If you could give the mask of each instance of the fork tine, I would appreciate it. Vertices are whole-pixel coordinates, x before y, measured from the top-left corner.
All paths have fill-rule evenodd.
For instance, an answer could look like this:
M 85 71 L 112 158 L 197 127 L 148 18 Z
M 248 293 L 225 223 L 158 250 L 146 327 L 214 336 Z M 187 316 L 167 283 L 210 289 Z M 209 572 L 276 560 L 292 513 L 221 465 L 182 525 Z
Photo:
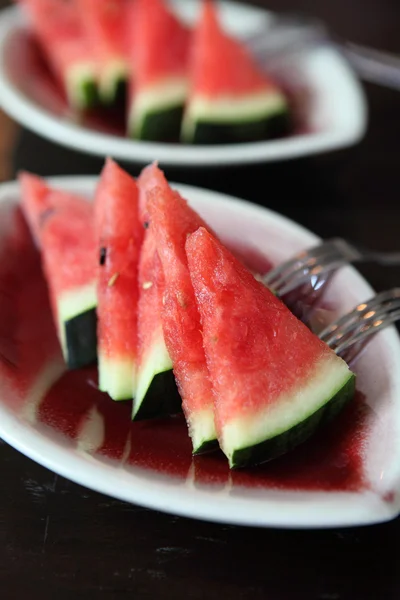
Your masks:
M 285 264 L 283 269 L 278 273 L 274 273 L 272 279 L 276 280 L 278 274 L 278 280 L 287 279 L 292 276 L 292 274 L 300 271 L 312 269 L 321 264 L 325 264 L 331 257 L 335 258 L 341 256 L 337 249 L 331 246 L 326 246 L 324 245 L 322 250 L 317 253 L 311 252 L 311 251 L 299 259 L 292 260 Z
M 274 291 L 280 296 L 282 296 L 302 285 L 315 278 L 321 278 L 346 265 L 348 261 L 342 258 L 331 256 L 325 264 L 319 264 L 313 268 L 308 270 L 304 269 L 295 273 L 286 284 L 278 287 L 278 289 L 274 288 Z
M 388 307 L 384 306 L 379 310 L 375 311 L 371 311 L 362 317 L 358 321 L 354 321 L 345 327 L 340 327 L 336 336 L 332 336 L 330 340 L 327 343 L 339 351 L 343 349 L 348 345 L 350 346 L 354 341 L 357 342 L 368 330 L 375 331 L 379 329 L 373 329 L 381 325 L 385 321 L 390 320 L 394 315 L 395 321 L 400 311 L 400 301 L 398 301 L 392 306 Z
M 334 276 L 334 273 L 328 273 L 326 276 L 318 277 L 304 284 L 292 291 L 282 296 L 279 296 L 284 303 L 298 319 L 300 319 L 310 330 L 318 329 L 317 333 L 321 330 L 322 324 L 318 315 L 318 308 L 321 307 L 321 301 Z
M 298 255 L 290 260 L 277 267 L 265 275 L 262 279 L 263 283 L 274 290 L 279 295 L 283 295 L 308 281 L 311 276 L 315 276 L 330 272 L 357 258 L 358 252 L 341 239 L 333 239 Z
M 400 288 L 393 288 L 395 289 L 380 293 L 368 301 L 358 305 L 351 311 L 324 329 L 319 337 L 329 345 L 339 332 L 343 332 L 354 324 L 358 322 L 371 312 L 368 318 L 376 317 L 376 311 L 379 310 L 382 315 L 388 310 L 392 310 L 397 307 L 397 304 L 400 298 Z M 367 321 L 364 319 L 363 324 Z
M 378 294 L 367 302 L 361 303 L 352 311 L 342 317 L 322 331 L 319 337 L 323 341 L 349 364 L 357 358 L 375 334 L 396 322 L 400 317 L 400 288 L 394 288 L 394 289 Z
M 367 327 L 358 332 L 353 336 L 336 347 L 334 349 L 336 353 L 341 355 L 342 358 L 347 357 L 347 362 L 354 359 L 365 347 L 375 334 L 391 325 L 400 319 L 400 309 L 392 313 L 388 314 L 381 319 L 376 320 L 372 323 L 369 323 Z M 356 351 L 354 351 L 354 347 L 356 347 Z
M 274 281 L 276 277 L 280 277 L 282 273 L 289 271 L 294 267 L 304 263 L 309 259 L 324 253 L 329 242 L 325 242 L 325 243 L 314 246 L 295 255 L 293 258 L 286 261 L 277 266 L 269 272 L 263 277 L 263 281 L 268 282 Z
M 335 254 L 327 254 L 329 255 L 318 257 L 311 257 L 289 266 L 286 270 L 281 272 L 278 276 L 269 278 L 269 280 L 264 282 L 265 284 L 274 289 L 275 292 L 281 292 L 281 290 L 287 287 L 293 288 L 298 284 L 299 285 L 313 273 L 316 275 L 321 274 L 324 270 L 326 266 L 333 262 L 341 261 L 341 258 Z
M 319 257 L 326 254 L 337 250 L 341 255 L 345 255 L 350 260 L 354 260 L 361 257 L 360 251 L 341 238 L 331 238 L 306 250 L 300 252 L 293 257 L 293 258 L 286 261 L 274 268 L 271 272 L 266 274 L 266 278 L 272 273 L 278 274 L 287 268 L 309 258 Z

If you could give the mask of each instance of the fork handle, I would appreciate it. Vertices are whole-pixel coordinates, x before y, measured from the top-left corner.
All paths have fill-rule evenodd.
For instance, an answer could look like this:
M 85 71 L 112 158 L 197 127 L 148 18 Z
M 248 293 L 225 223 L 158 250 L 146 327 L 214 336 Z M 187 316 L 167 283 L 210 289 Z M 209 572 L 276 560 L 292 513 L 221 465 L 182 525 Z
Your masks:
M 373 252 L 368 252 L 367 256 L 366 258 L 383 266 L 400 266 L 400 252 L 377 253 Z
M 353 67 L 361 78 L 367 81 L 395 89 L 400 91 L 400 58 L 395 55 L 347 42 L 341 46 L 341 49 Z

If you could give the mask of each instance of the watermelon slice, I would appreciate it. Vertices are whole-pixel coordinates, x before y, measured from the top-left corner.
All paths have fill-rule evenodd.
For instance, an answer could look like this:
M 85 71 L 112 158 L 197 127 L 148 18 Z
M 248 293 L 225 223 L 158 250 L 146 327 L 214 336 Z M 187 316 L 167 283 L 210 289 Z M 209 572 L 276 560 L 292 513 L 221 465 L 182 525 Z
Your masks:
M 78 111 L 93 107 L 98 102 L 97 79 L 97 68 L 94 52 L 82 24 L 76 0 L 18 0 L 26 9 L 31 19 L 34 30 L 51 66 L 53 72 L 65 89 L 70 106 Z
M 186 249 L 190 274 L 202 320 L 204 349 L 216 399 L 215 416 L 220 446 L 228 458 L 231 467 L 240 467 L 269 460 L 286 452 L 309 437 L 319 425 L 338 412 L 354 394 L 355 377 L 344 362 L 304 325 L 225 248 L 206 229 L 201 228 L 187 239 Z
M 133 69 L 135 76 L 131 86 L 131 103 L 128 120 L 129 135 L 136 138 L 148 140 L 175 140 L 179 138 L 183 109 L 188 90 L 188 75 L 187 71 L 190 39 L 190 32 L 167 7 L 164 0 L 137 0 L 135 8 L 135 16 L 131 24 L 131 52 Z
M 44 271 L 48 284 L 54 318 L 65 361 L 69 368 L 78 368 L 96 362 L 96 278 L 97 274 L 96 253 L 96 246 L 93 223 L 93 207 L 86 199 L 62 191 L 49 188 L 42 179 L 24 172 L 20 177 L 22 192 L 22 207 L 33 235 L 41 249 Z
M 182 399 L 182 404 L 188 425 L 194 453 L 205 451 L 216 445 L 216 431 L 214 421 L 213 397 L 202 342 L 200 319 L 189 274 L 185 250 L 185 241 L 188 234 L 205 225 L 201 219 L 175 191 L 167 186 L 150 191 L 147 205 L 150 216 L 150 225 L 156 240 L 157 249 L 163 268 L 165 280 L 165 288 L 163 298 L 162 317 L 165 342 L 172 360 L 174 372 Z
M 126 84 L 129 74 L 129 63 L 127 57 L 127 49 L 125 32 L 126 20 L 129 16 L 128 9 L 129 0 L 77 0 L 81 12 L 84 16 L 84 24 L 90 44 L 94 50 L 99 70 L 99 87 L 100 99 L 104 104 L 109 105 L 116 103 L 125 96 Z
M 275 83 L 268 78 L 256 65 L 253 59 L 241 43 L 223 32 L 217 18 L 216 10 L 212 2 L 206 1 L 203 8 L 203 12 L 194 35 L 191 71 L 191 87 L 182 130 L 183 141 L 198 143 L 217 143 L 240 142 L 266 139 L 286 132 L 288 119 L 288 106 L 284 95 Z
M 140 219 L 146 227 L 139 265 L 139 297 L 138 320 L 138 356 L 137 389 L 133 407 L 133 419 L 149 418 L 181 412 L 181 399 L 176 384 L 172 368 L 172 362 L 165 343 L 162 324 L 162 299 L 164 291 L 164 276 L 162 266 L 158 254 L 153 228 L 148 226 L 149 217 L 147 209 L 147 194 L 157 186 L 164 190 L 169 187 L 161 170 L 154 164 L 145 168 L 138 179 L 139 193 Z
M 106 392 L 115 400 L 119 400 L 132 398 L 136 391 L 137 345 L 138 270 L 138 265 L 143 232 L 138 213 L 138 192 L 135 180 L 109 158 L 102 171 L 95 198 L 95 223 L 98 243 L 99 269 L 98 298 L 98 340 L 99 386 L 100 390 Z

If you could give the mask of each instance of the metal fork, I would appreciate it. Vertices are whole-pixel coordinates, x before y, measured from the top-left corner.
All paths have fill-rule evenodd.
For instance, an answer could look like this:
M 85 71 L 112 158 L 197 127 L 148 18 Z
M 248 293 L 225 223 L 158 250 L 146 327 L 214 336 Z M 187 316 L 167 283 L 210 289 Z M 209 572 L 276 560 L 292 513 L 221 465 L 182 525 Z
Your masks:
M 349 42 L 331 34 L 320 20 L 297 14 L 287 14 L 273 18 L 271 26 L 252 34 L 244 40 L 249 49 L 259 62 L 261 67 L 266 67 L 270 71 L 280 72 L 283 64 L 298 56 L 301 51 L 328 43 L 336 47 L 347 59 L 353 68 L 362 79 L 398 90 L 400 89 L 400 60 L 398 56 Z
M 354 262 L 367 261 L 374 262 L 383 266 L 391 266 L 400 265 L 400 252 L 382 253 L 359 248 L 340 238 L 334 238 L 298 254 L 294 257 L 278 266 L 259 278 L 262 283 L 272 289 L 277 296 L 282 297 L 305 284 L 311 283 L 313 289 L 320 288 L 329 280 L 329 276 L 341 267 Z
M 349 364 L 355 360 L 375 334 L 394 323 L 400 319 L 400 288 L 393 288 L 393 289 L 380 293 L 368 301 L 360 304 L 351 311 L 324 329 L 319 335 L 320 339 L 323 341 Z

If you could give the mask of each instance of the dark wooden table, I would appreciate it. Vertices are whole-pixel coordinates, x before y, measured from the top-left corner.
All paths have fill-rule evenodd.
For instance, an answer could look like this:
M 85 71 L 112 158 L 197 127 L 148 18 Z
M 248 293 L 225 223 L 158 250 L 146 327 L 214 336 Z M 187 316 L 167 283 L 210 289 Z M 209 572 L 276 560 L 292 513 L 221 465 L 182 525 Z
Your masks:
M 0 594 L 4 599 L 33 597 L 48 600 L 136 598 L 206 599 L 297 600 L 383 600 L 400 598 L 400 519 L 383 525 L 355 529 L 320 531 L 285 531 L 224 526 L 175 517 L 133 506 L 100 495 L 61 478 L 34 463 L 0 441 L 0 470 L 2 482 L 0 501 Z M 370 126 L 366 139 L 355 148 L 311 159 L 252 167 L 216 170 L 167 170 L 167 175 L 176 180 L 226 191 L 278 210 L 324 236 L 341 235 L 378 249 L 400 249 L 400 159 L 400 93 L 367 85 L 366 89 L 370 108 Z M 304 10 L 322 17 L 339 34 L 358 42 L 400 53 L 400 3 L 396 0 L 297 0 L 270 0 L 270 8 Z M 50 144 L 22 130 L 13 155 L 14 170 L 26 168 L 42 174 L 98 173 L 102 162 Z M 400 282 L 400 269 L 381 269 L 367 266 L 362 269 L 376 289 L 385 289 Z

